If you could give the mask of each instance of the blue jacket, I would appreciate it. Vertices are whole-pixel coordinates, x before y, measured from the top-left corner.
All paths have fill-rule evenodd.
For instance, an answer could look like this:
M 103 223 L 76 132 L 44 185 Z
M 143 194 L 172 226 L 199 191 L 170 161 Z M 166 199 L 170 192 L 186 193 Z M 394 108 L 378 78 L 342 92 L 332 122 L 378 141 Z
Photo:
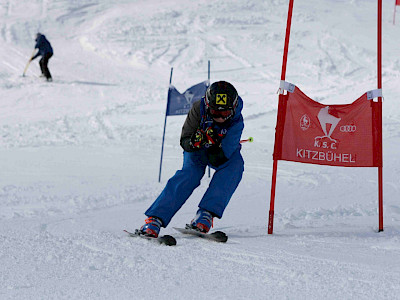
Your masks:
M 51 45 L 44 35 L 40 34 L 38 34 L 38 35 L 35 41 L 36 41 L 35 49 L 39 49 L 38 53 L 33 57 L 32 56 L 32 60 L 39 56 L 44 56 L 48 53 L 49 53 L 53 54 L 53 50 Z
M 206 107 L 204 98 L 194 103 L 188 114 L 185 122 L 183 126 L 180 143 L 183 149 L 188 152 L 198 151 L 197 149 L 193 149 L 190 143 L 191 138 L 198 128 L 205 130 L 207 128 L 211 126 L 215 132 L 222 136 L 221 147 L 212 147 L 208 149 L 203 149 L 206 151 L 211 164 L 217 166 L 228 160 L 235 152 L 241 148 L 240 141 L 241 136 L 244 126 L 243 117 L 241 113 L 243 106 L 243 101 L 239 96 L 238 101 L 238 105 L 236 108 L 234 117 L 223 123 L 214 122 L 211 116 L 206 113 Z
M 243 117 L 241 113 L 243 106 L 243 102 L 240 96 L 238 98 L 238 105 L 236 108 L 234 117 L 226 122 L 221 124 L 213 121 L 211 116 L 206 114 L 206 107 L 204 99 L 202 99 L 200 109 L 202 117 L 203 115 L 200 125 L 203 129 L 208 128 L 206 127 L 211 126 L 218 132 L 225 133 L 223 138 L 221 142 L 221 147 L 225 156 L 229 159 L 236 150 L 241 148 L 240 140 L 244 125 Z

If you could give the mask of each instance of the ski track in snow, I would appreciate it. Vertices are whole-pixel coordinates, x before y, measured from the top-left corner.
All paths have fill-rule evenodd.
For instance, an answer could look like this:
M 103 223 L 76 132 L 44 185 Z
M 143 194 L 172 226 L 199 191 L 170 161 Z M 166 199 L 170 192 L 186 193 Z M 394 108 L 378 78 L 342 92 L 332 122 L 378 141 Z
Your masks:
M 400 204 L 398 200 L 400 171 L 400 110 L 396 101 L 400 92 L 399 26 L 392 26 L 393 5 L 383 2 L 383 50 L 384 232 L 378 233 L 377 190 L 377 170 L 370 168 L 351 169 L 279 162 L 275 210 L 274 235 L 267 235 L 267 227 L 278 90 L 288 1 L 280 0 L 261 2 L 238 1 L 128 0 L 108 1 L 0 0 L 0 158 L 0 299 L 363 299 L 398 299 L 400 291 Z M 207 79 L 207 60 L 211 61 L 211 81 L 226 80 L 234 84 L 244 100 L 245 138 L 253 136 L 255 142 L 243 144 L 242 153 L 245 160 L 244 177 L 222 219 L 216 220 L 214 230 L 223 230 L 230 238 L 224 245 L 182 235 L 172 229 L 190 221 L 210 180 L 207 176 L 162 234 L 172 234 L 179 244 L 172 248 L 125 236 L 123 229 L 133 230 L 143 224 L 145 211 L 158 195 L 168 179 L 183 162 L 179 139 L 184 116 L 168 117 L 161 184 L 157 182 L 163 125 L 170 68 L 174 67 L 172 82 L 181 92 L 196 83 Z M 366 91 L 376 88 L 376 0 L 319 1 L 295 2 L 286 80 L 297 85 L 310 97 L 325 104 L 352 102 Z M 39 31 L 47 36 L 56 52 L 49 65 L 55 81 L 48 83 L 39 78 L 38 58 L 31 63 L 25 77 L 21 75 L 33 50 L 35 34 Z

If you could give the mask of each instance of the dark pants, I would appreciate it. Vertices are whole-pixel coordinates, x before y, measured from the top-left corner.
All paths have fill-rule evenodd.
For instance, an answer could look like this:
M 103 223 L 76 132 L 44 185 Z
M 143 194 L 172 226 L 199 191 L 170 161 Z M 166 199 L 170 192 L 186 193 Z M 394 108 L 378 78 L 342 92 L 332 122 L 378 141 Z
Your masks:
M 42 73 L 48 80 L 52 78 L 52 77 L 48 68 L 48 63 L 50 58 L 52 57 L 53 53 L 47 53 L 40 59 L 39 63 L 41 70 Z

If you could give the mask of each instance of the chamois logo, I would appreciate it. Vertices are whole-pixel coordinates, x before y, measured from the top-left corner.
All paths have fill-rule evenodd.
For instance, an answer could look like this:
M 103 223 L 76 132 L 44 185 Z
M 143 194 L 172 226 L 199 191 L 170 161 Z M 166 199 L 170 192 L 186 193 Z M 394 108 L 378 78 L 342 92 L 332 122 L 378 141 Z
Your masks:
M 341 118 L 336 117 L 330 114 L 329 113 L 329 106 L 326 106 L 319 111 L 318 115 L 318 119 L 320 123 L 322 129 L 325 135 L 325 136 L 322 137 L 326 137 L 334 141 L 331 137 L 332 134 L 339 122 L 340 122 Z M 330 124 L 330 126 L 327 125 Z M 329 132 L 328 130 L 329 127 Z
M 320 147 L 324 148 L 337 149 L 338 141 L 332 138 L 331 136 L 341 119 L 341 118 L 335 116 L 329 113 L 331 107 L 327 106 L 320 110 L 317 116 L 323 132 L 324 136 L 315 137 L 315 141 L 314 146 L 319 148 Z

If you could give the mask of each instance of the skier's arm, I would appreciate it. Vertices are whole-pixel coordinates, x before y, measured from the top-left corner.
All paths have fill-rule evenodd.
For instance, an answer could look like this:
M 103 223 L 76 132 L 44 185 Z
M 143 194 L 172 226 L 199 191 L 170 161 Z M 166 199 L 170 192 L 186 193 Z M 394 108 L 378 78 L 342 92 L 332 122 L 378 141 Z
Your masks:
M 34 55 L 31 59 L 31 61 L 38 57 L 40 55 L 40 51 L 39 51 L 35 54 L 37 55 Z
M 229 128 L 227 133 L 220 143 L 210 148 L 207 153 L 209 161 L 213 166 L 217 167 L 227 162 L 232 155 L 237 149 L 241 147 L 240 142 L 241 135 L 244 127 L 243 118 L 240 114 L 239 119 Z
M 41 35 L 36 41 L 36 43 L 34 49 L 38 49 L 38 51 L 35 56 L 34 56 L 30 59 L 33 60 L 39 56 L 40 54 L 40 50 L 41 46 L 43 43 L 43 38 Z
M 195 134 L 200 124 L 201 119 L 200 108 L 200 103 L 201 99 L 199 101 L 195 102 L 189 112 L 187 116 L 184 124 L 182 128 L 181 136 L 180 140 L 180 144 L 183 149 L 188 152 L 192 152 L 197 150 L 199 150 L 192 147 L 191 143 L 191 139 L 193 135 L 194 134 Z
M 228 132 L 224 138 L 221 143 L 222 149 L 226 157 L 229 159 L 232 155 L 240 146 L 240 141 L 242 133 L 244 128 L 244 124 L 242 115 L 240 115 L 239 119 L 233 124 L 231 128 L 229 128 Z

